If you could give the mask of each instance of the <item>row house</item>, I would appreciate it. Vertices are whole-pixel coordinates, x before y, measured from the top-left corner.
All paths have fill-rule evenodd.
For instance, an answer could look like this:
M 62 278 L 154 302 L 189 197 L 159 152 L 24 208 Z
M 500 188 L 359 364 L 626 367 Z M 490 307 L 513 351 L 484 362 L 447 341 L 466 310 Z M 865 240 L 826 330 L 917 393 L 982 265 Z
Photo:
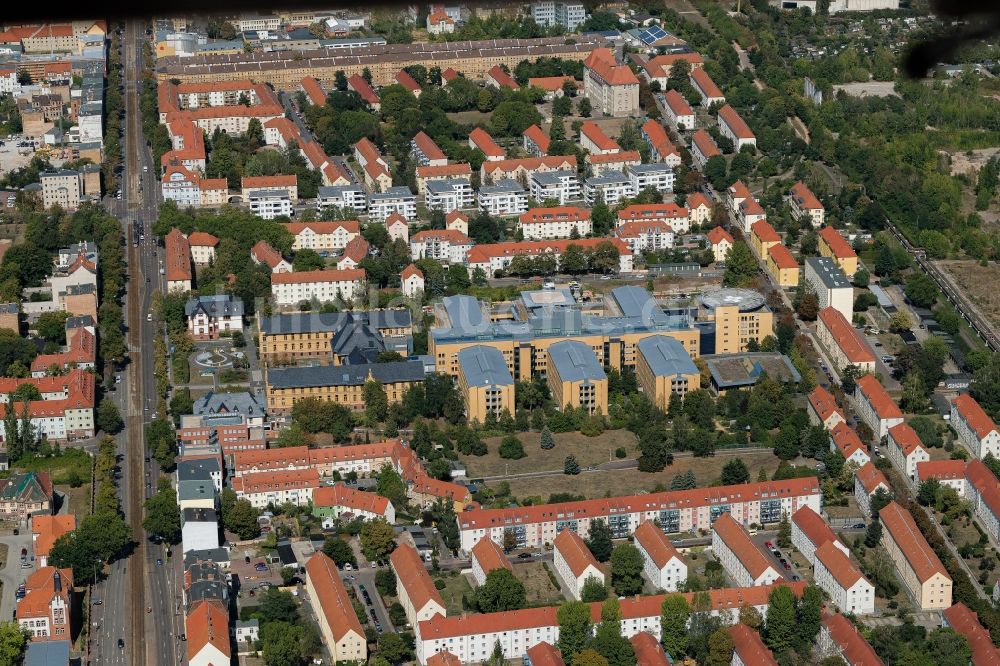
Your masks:
M 476 127 L 469 134 L 468 144 L 470 148 L 480 150 L 483 154 L 486 161 L 497 161 L 506 159 L 506 154 L 504 150 L 498 146 L 492 136 L 480 127 Z
M 854 429 L 848 426 L 846 422 L 842 422 L 830 429 L 831 451 L 838 451 L 843 457 L 846 463 L 852 463 L 858 467 L 863 466 L 871 460 L 866 446 L 861 440 Z
M 185 554 L 191 551 L 216 549 L 221 546 L 219 515 L 215 508 L 201 507 L 188 507 L 181 510 L 181 535 L 182 549 Z
M 875 612 L 875 587 L 850 559 L 848 553 L 837 547 L 840 542 L 828 541 L 815 550 L 814 577 L 815 583 L 828 594 L 834 606 L 841 611 L 859 615 L 871 614 Z
M 352 518 L 360 518 L 367 521 L 382 518 L 391 524 L 395 524 L 395 509 L 389 500 L 373 492 L 367 492 L 350 488 L 340 482 L 330 486 L 322 486 L 314 490 L 312 498 L 313 510 L 313 515 L 324 520 L 324 528 L 328 519 L 335 520 L 346 514 Z
M 876 438 L 880 439 L 888 435 L 889 429 L 903 422 L 903 415 L 897 404 L 892 399 L 879 381 L 874 375 L 867 374 L 860 377 L 856 382 L 855 399 L 859 416 L 872 430 Z
M 952 402 L 951 409 L 950 424 L 957 434 L 959 441 L 963 444 L 972 452 L 974 456 L 981 459 L 988 455 L 1000 458 L 1000 432 L 995 423 L 972 396 L 966 393 L 958 395 Z
M 929 461 L 930 456 L 914 429 L 908 423 L 900 423 L 888 429 L 886 451 L 888 457 L 896 468 L 901 471 L 907 479 L 912 482 L 916 480 L 918 463 Z
M 650 147 L 650 158 L 653 162 L 665 164 L 676 170 L 682 163 L 680 153 L 670 140 L 663 125 L 653 119 L 649 119 L 643 124 L 641 131 L 643 138 Z
M 472 574 L 477 586 L 482 586 L 490 572 L 500 569 L 504 569 L 513 572 L 513 568 L 503 550 L 496 542 L 489 538 L 484 537 L 472 548 L 470 555 Z
M 283 198 L 291 202 L 298 201 L 298 192 L 297 177 L 294 173 L 289 175 L 257 176 L 252 177 L 246 176 L 241 179 L 241 193 L 243 201 L 250 201 L 254 195 L 264 191 L 280 191 Z
M 578 246 L 586 252 L 603 243 L 610 243 L 619 251 L 619 272 L 631 272 L 633 264 L 633 253 L 620 239 L 594 238 L 584 239 L 512 242 L 476 245 L 468 252 L 467 261 L 470 271 L 480 267 L 488 275 L 493 275 L 508 268 L 515 257 L 550 255 L 558 262 L 562 254 L 570 244 Z
M 754 248 L 762 259 L 765 259 L 769 252 L 770 248 L 781 243 L 781 237 L 773 227 L 765 220 L 761 220 L 754 223 L 751 227 L 751 243 Z
M 952 580 L 941 562 L 918 528 L 909 512 L 893 500 L 878 513 L 883 527 L 881 543 L 894 563 L 900 580 L 919 610 L 947 609 L 952 604 Z
M 872 519 L 871 504 L 871 499 L 880 489 L 891 495 L 892 491 L 887 478 L 872 462 L 868 462 L 855 473 L 855 498 L 859 508 L 866 519 Z
M 581 237 L 589 235 L 592 231 L 590 212 L 586 209 L 576 206 L 563 206 L 561 207 L 533 208 L 520 215 L 516 227 L 516 231 L 521 231 L 525 240 L 541 240 L 557 238 L 569 238 L 575 235 Z
M 599 564 L 583 540 L 574 532 L 566 530 L 558 535 L 553 544 L 553 565 L 557 574 L 571 597 L 577 601 L 581 599 L 584 587 L 589 580 L 593 579 L 603 586 L 605 582 L 605 576 Z
M 351 269 L 347 270 L 321 270 L 272 274 L 272 295 L 277 305 L 292 305 L 315 298 L 322 303 L 340 300 L 349 302 L 362 293 L 366 275 L 364 269 Z
M 232 480 L 232 487 L 238 499 L 246 499 L 256 508 L 265 508 L 269 505 L 277 506 L 288 503 L 298 506 L 305 506 L 312 501 L 314 493 L 319 486 L 319 473 L 314 469 L 276 472 L 263 472 L 238 476 Z
M 688 208 L 680 206 L 675 203 L 665 203 L 663 204 L 632 204 L 618 211 L 616 224 L 620 226 L 632 222 L 664 222 L 670 225 L 671 229 L 678 234 L 684 234 L 688 232 L 692 223 L 691 212 Z M 694 197 L 689 197 L 690 202 Z
M 819 232 L 818 247 L 821 256 L 829 257 L 842 269 L 847 276 L 853 278 L 858 266 L 858 258 L 856 252 L 842 235 L 835 228 L 827 226 L 822 228 Z
M 838 406 L 834 397 L 825 387 L 817 385 L 807 396 L 809 414 L 813 423 L 821 425 L 827 430 L 831 430 L 839 424 L 847 421 L 842 409 Z
M 829 542 L 846 556 L 850 555 L 849 549 L 841 542 L 827 523 L 820 514 L 808 507 L 803 507 L 793 514 L 791 518 L 791 538 L 793 546 L 798 549 L 811 565 L 816 566 L 816 552 L 819 547 Z
M 722 154 L 716 143 L 709 133 L 703 129 L 699 129 L 692 134 L 691 145 L 691 152 L 693 164 L 699 169 L 703 170 L 708 160 L 714 157 L 720 157 Z
M 849 322 L 842 312 L 832 307 L 820 309 L 816 324 L 816 337 L 829 354 L 832 362 L 836 369 L 840 371 L 850 366 L 855 366 L 862 372 L 871 372 L 875 370 L 876 359 L 874 353 L 865 340 Z
M 635 545 L 643 556 L 644 562 L 643 572 L 654 588 L 668 592 L 674 592 L 686 582 L 688 574 L 688 566 L 661 529 L 653 521 L 645 521 L 635 531 Z
M 783 514 L 790 515 L 805 505 L 819 512 L 821 493 L 818 481 L 813 478 L 765 482 L 579 501 L 501 509 L 473 509 L 459 515 L 462 549 L 467 551 L 484 535 L 502 542 L 505 530 L 513 532 L 519 548 L 535 548 L 552 543 L 559 532 L 569 528 L 587 539 L 592 521 L 601 520 L 608 524 L 615 538 L 627 538 L 646 520 L 656 520 L 665 533 L 695 532 L 701 529 L 709 530 L 720 515 L 727 513 L 744 525 L 778 524 Z
M 640 253 L 674 248 L 675 234 L 670 225 L 662 221 L 654 221 L 652 222 L 628 222 L 617 227 L 614 231 L 615 237 L 626 243 L 633 253 Z
M 416 233 L 410 239 L 409 245 L 412 259 L 416 260 L 426 258 L 449 264 L 466 264 L 468 253 L 473 249 L 474 242 L 465 234 L 459 231 L 446 229 L 444 230 L 427 230 Z
M 730 105 L 727 104 L 719 109 L 718 117 L 720 134 L 724 137 L 727 138 L 733 143 L 735 152 L 739 152 L 744 146 L 749 146 L 756 147 L 756 140 L 755 136 L 746 123 Z
M 349 221 L 322 221 L 290 223 L 283 225 L 293 236 L 292 250 L 297 251 L 304 249 L 309 249 L 319 252 L 327 252 L 343 250 L 349 242 L 360 236 L 360 226 L 357 220 Z
M 916 464 L 917 471 L 915 480 L 918 485 L 932 478 L 937 480 L 941 485 L 953 488 L 960 497 L 966 497 L 966 461 L 959 459 L 950 460 L 922 461 Z
M 521 184 L 512 179 L 503 179 L 492 185 L 481 187 L 478 192 L 478 203 L 480 209 L 493 216 L 509 216 L 518 215 L 528 210 L 528 196 Z
M 728 514 L 723 514 L 713 523 L 712 552 L 739 587 L 748 587 L 772 584 L 782 578 L 780 573 L 756 544 L 751 539 L 747 529 Z

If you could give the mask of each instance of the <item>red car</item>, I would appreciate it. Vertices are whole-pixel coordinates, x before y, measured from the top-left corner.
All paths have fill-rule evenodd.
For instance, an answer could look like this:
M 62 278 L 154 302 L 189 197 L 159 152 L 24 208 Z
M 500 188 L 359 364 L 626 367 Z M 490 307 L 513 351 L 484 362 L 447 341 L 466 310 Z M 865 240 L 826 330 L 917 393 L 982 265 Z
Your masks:
M 791 570 L 791 568 L 789 564 L 785 562 L 783 566 L 785 570 Z
M 771 548 L 772 550 L 773 546 L 772 542 L 768 541 L 764 543 L 765 547 L 770 550 Z

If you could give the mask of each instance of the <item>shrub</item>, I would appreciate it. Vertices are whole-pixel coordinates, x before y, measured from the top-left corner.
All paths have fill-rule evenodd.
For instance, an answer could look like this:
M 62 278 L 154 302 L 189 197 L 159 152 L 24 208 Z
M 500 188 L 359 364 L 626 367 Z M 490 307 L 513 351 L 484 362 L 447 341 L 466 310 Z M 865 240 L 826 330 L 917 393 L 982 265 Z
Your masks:
M 508 459 L 520 459 L 526 456 L 523 445 L 516 435 L 508 435 L 503 438 L 499 448 L 499 454 L 501 458 Z
M 622 459 L 626 457 L 627 453 L 625 448 L 624 447 L 620 447 L 615 450 L 615 457 L 619 459 Z

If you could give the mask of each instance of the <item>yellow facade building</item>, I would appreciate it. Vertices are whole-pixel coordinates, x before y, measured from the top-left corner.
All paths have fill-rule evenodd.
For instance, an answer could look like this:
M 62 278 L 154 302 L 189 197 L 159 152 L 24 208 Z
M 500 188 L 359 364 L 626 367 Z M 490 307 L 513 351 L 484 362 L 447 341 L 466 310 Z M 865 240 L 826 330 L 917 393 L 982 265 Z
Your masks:
M 704 292 L 699 296 L 697 319 L 701 322 L 713 322 L 715 330 L 713 350 L 704 349 L 702 353 L 724 354 L 748 351 L 750 342 L 753 341 L 759 344 L 769 335 L 773 333 L 774 323 L 773 312 L 767 307 L 763 295 L 752 289 L 724 288 Z
M 412 316 L 410 310 L 400 309 L 362 312 L 284 314 L 258 318 L 260 364 L 269 367 L 290 365 L 302 360 L 318 361 L 322 364 L 342 364 L 344 356 L 343 352 L 347 351 L 349 338 L 355 336 L 359 327 L 379 335 L 386 350 L 397 351 L 404 357 L 408 355 L 412 337 Z
M 506 410 L 513 417 L 515 409 L 514 381 L 500 352 L 492 347 L 478 345 L 464 348 L 459 354 L 459 370 L 457 382 L 466 404 L 466 416 L 469 421 L 485 422 L 488 413 L 498 417 Z
M 827 226 L 821 229 L 818 235 L 818 248 L 821 256 L 830 257 L 848 277 L 853 277 L 858 267 L 858 258 L 856 253 L 849 243 L 835 228 Z
M 288 414 L 297 401 L 306 398 L 316 398 L 322 401 L 340 404 L 354 410 L 365 409 L 363 390 L 366 382 L 373 381 L 380 383 L 385 391 L 389 405 L 400 402 L 407 390 L 424 381 L 424 369 L 422 361 L 412 361 L 334 366 L 330 365 L 299 367 L 271 368 L 265 372 L 265 392 L 269 414 Z
M 639 342 L 636 375 L 639 385 L 646 397 L 659 409 L 666 410 L 669 404 L 670 396 L 675 393 L 683 398 L 687 392 L 700 388 L 700 372 L 681 344 L 675 339 L 665 336 L 650 336 Z
M 780 288 L 790 288 L 798 286 L 800 279 L 800 270 L 797 262 L 787 247 L 782 244 L 777 244 L 768 249 L 766 265 L 769 273 Z
M 589 414 L 606 414 L 608 406 L 608 383 L 607 376 L 592 349 L 582 342 L 567 340 L 550 346 L 548 356 L 547 378 L 553 399 L 560 408 L 571 407 L 584 410 Z

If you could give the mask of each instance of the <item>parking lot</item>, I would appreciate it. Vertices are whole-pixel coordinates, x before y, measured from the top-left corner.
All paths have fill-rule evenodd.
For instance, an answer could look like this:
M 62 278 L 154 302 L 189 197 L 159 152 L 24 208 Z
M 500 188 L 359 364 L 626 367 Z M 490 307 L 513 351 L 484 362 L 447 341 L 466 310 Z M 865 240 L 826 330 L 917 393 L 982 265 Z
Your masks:
M 792 556 L 793 548 L 782 549 L 777 547 L 777 540 L 773 533 L 762 533 L 751 537 L 752 541 L 763 551 L 771 564 L 787 579 L 793 581 L 804 580 L 805 573 L 799 571 Z

